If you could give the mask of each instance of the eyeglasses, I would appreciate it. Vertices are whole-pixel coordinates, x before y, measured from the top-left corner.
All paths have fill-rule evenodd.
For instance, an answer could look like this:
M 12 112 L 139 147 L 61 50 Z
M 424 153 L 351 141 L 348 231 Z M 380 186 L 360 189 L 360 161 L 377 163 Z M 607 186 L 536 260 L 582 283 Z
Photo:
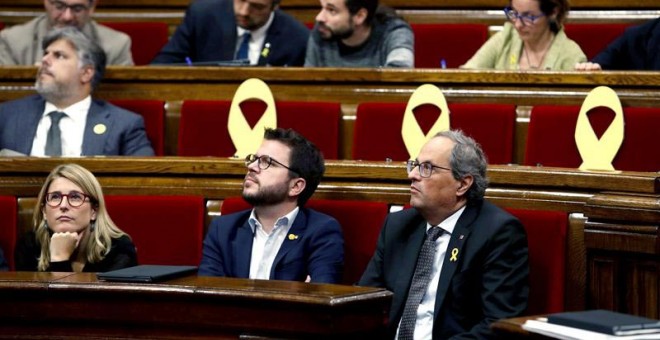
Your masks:
M 51 192 L 46 194 L 46 202 L 49 206 L 54 207 L 59 207 L 62 202 L 64 197 L 67 197 L 68 204 L 72 207 L 80 207 L 90 196 L 76 191 L 72 191 L 67 194 L 63 194 L 60 192 Z
M 417 160 L 409 160 L 406 165 L 406 169 L 408 174 L 409 174 L 413 171 L 416 166 L 419 171 L 421 177 L 426 178 L 430 177 L 434 168 L 437 168 L 449 171 L 452 169 L 445 167 L 433 165 L 433 164 L 429 162 L 421 162 L 421 163 Z
M 533 25 L 537 19 L 545 16 L 545 14 L 535 15 L 525 14 L 521 15 L 515 10 L 510 7 L 505 7 L 504 10 L 505 15 L 509 21 L 513 22 L 516 20 L 520 20 L 523 24 L 524 25 Z
M 275 163 L 289 170 L 290 171 L 295 173 L 299 176 L 299 173 L 287 166 L 271 157 L 267 155 L 263 155 L 259 156 L 254 154 L 248 154 L 245 159 L 245 165 L 248 166 L 258 160 L 258 164 L 259 169 L 264 170 L 268 169 L 273 163 Z
M 80 14 L 89 10 L 91 8 L 90 7 L 80 4 L 78 4 L 70 5 L 62 1 L 54 0 L 49 0 L 50 3 L 57 11 L 62 12 L 66 11 L 67 8 L 71 10 L 74 14 Z

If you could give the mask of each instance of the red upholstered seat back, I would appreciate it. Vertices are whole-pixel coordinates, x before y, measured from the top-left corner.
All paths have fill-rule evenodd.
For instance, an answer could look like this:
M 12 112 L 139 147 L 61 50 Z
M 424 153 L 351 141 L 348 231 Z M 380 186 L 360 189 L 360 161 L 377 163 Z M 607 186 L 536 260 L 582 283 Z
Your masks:
M 525 165 L 538 165 L 559 167 L 578 168 L 582 162 L 575 141 L 575 127 L 580 110 L 580 106 L 538 106 L 533 108 L 531 115 L 526 146 Z M 629 171 L 647 171 L 654 172 L 660 170 L 660 149 L 654 141 L 657 139 L 657 133 L 660 129 L 660 108 L 635 108 L 625 107 L 624 112 L 624 140 L 618 153 L 613 162 L 614 169 Z M 588 115 L 595 132 L 599 137 L 606 129 L 615 115 L 609 108 L 598 107 L 589 111 Z
M 10 270 L 14 270 L 14 253 L 17 234 L 17 202 L 15 197 L 11 196 L 0 196 L 0 246 L 2 249 L 6 260 L 9 265 Z
M 178 156 L 205 156 L 228 157 L 233 156 L 236 151 L 230 137 L 227 127 L 228 118 L 231 105 L 231 101 L 204 101 L 191 100 L 183 102 L 179 127 L 179 133 Z M 339 147 L 339 127 L 341 116 L 341 108 L 339 103 L 323 102 L 282 102 L 276 102 L 278 127 L 294 129 L 311 141 L 323 152 L 325 159 L 337 159 Z M 257 121 L 266 105 L 242 105 L 242 110 L 248 122 Z
M 140 196 L 106 195 L 105 198 L 109 214 L 118 227 L 130 235 L 137 249 L 138 262 L 142 264 L 185 265 L 198 265 L 201 259 L 203 228 L 204 230 L 205 205 L 204 198 L 197 196 Z
M 588 61 L 592 59 L 610 43 L 620 36 L 630 24 L 620 23 L 593 23 L 587 24 L 581 23 L 579 24 L 565 24 L 565 31 L 568 37 L 576 42 L 581 48 L 587 57 Z
M 165 102 L 161 100 L 110 100 L 111 103 L 125 109 L 141 115 L 145 122 L 145 127 L 147 135 L 157 156 L 161 156 L 164 155 L 165 115 Z
M 488 29 L 487 25 L 481 24 L 412 24 L 411 27 L 413 31 L 415 40 L 415 67 L 420 68 L 441 68 L 441 60 L 445 60 L 446 67 L 451 68 L 456 68 L 465 63 L 486 41 L 488 37 Z
M 107 22 L 103 25 L 124 33 L 131 37 L 131 51 L 133 59 L 135 65 L 148 65 L 167 42 L 169 38 L 168 24 L 164 22 Z
M 525 210 L 513 209 L 507 209 L 510 213 L 518 218 L 524 226 L 528 236 L 530 275 L 530 286 L 529 305 L 527 315 L 547 314 L 564 311 L 567 226 L 568 222 L 568 217 L 566 213 L 558 211 Z
M 345 246 L 345 265 L 343 283 L 348 284 L 355 284 L 361 276 L 374 253 L 379 233 L 388 211 L 387 203 L 362 201 L 312 199 L 308 202 L 307 207 L 334 217 L 342 227 Z M 232 197 L 224 200 L 221 210 L 222 214 L 226 214 L 250 208 L 249 204 L 239 197 Z
M 358 105 L 355 126 L 353 148 L 353 159 L 370 160 L 383 160 L 389 158 L 395 161 L 407 161 L 409 156 L 401 135 L 401 127 L 406 107 L 406 103 L 362 103 Z M 511 105 L 489 104 L 449 104 L 450 115 L 450 125 L 452 129 L 460 129 L 480 143 L 488 158 L 490 164 L 506 164 L 512 162 L 515 120 L 515 107 Z M 415 114 L 423 130 L 425 126 L 430 127 L 437 117 L 439 111 L 435 106 L 425 105 L 415 109 Z

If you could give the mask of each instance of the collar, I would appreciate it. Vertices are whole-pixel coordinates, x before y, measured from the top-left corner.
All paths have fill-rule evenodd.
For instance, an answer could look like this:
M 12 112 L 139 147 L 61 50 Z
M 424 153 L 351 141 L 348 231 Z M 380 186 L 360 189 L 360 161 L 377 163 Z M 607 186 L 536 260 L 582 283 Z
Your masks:
M 455 227 L 460 217 L 464 211 L 467 205 L 465 205 L 444 220 L 438 225 L 437 226 L 444 230 L 446 232 L 450 234 L 452 234 Z M 426 231 L 428 232 L 429 229 L 434 226 L 430 225 L 427 221 L 427 227 Z
M 300 209 L 297 205 L 292 211 L 281 217 L 277 219 L 273 231 L 283 226 L 287 229 L 290 229 Z M 255 212 L 255 209 L 253 208 L 249 217 L 248 222 L 254 234 L 257 228 L 262 228 L 261 223 L 259 222 Z
M 82 100 L 70 106 L 63 109 L 59 109 L 53 104 L 49 102 L 46 102 L 44 111 L 43 116 L 47 115 L 53 111 L 59 111 L 63 112 L 70 118 L 74 121 L 85 120 L 91 106 L 91 95 L 89 95 Z
M 258 29 L 250 31 L 238 26 L 237 27 L 237 37 L 239 38 L 243 36 L 248 31 L 251 35 L 251 41 L 258 41 L 261 39 L 265 39 L 266 34 L 272 23 L 274 19 L 274 11 L 272 11 L 266 23 Z

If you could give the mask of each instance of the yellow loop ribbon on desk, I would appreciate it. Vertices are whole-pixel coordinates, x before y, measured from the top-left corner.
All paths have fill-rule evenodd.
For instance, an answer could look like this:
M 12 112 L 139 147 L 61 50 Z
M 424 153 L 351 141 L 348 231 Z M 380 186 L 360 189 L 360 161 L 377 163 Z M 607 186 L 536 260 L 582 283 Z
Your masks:
M 623 141 L 624 135 L 624 120 L 622 107 L 619 99 L 617 95 L 611 88 L 604 86 L 600 86 L 593 89 L 587 96 L 581 107 L 576 125 L 575 134 L 575 139 L 577 147 L 583 162 L 579 168 L 580 170 L 605 171 L 615 171 L 612 162 L 619 150 Z M 608 107 L 614 111 L 615 117 L 599 140 L 587 116 L 588 111 L 598 106 Z
M 424 84 L 417 88 L 412 95 L 408 102 L 404 115 L 401 132 L 404 143 L 411 159 L 415 159 L 418 155 L 423 145 L 438 132 L 449 130 L 450 126 L 449 111 L 447 103 L 444 96 L 439 88 L 430 84 Z M 438 118 L 426 135 L 423 132 L 413 112 L 414 109 L 425 104 L 432 104 L 439 108 L 441 112 Z
M 267 84 L 260 79 L 252 78 L 243 82 L 237 90 L 232 101 L 229 114 L 227 127 L 232 141 L 236 149 L 235 157 L 242 158 L 246 157 L 248 154 L 255 153 L 263 141 L 265 128 L 276 128 L 277 124 L 277 120 L 275 104 L 273 96 Z M 257 99 L 261 100 L 267 104 L 266 110 L 255 126 L 251 128 L 240 107 L 240 103 L 252 99 Z

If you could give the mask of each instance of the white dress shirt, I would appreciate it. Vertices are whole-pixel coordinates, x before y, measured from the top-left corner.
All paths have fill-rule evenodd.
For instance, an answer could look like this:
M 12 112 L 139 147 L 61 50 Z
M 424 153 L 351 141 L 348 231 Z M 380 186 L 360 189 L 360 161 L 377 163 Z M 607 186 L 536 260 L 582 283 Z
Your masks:
M 51 120 L 48 114 L 54 111 L 60 111 L 66 114 L 60 121 L 60 126 L 62 146 L 62 157 L 79 157 L 82 153 L 82 146 L 87 117 L 91 104 L 91 96 L 87 96 L 86 98 L 68 107 L 61 110 L 51 103 L 47 102 L 41 119 L 38 124 L 36 133 L 34 138 L 30 155 L 33 156 L 45 156 L 45 148 L 47 139 L 47 135 L 51 125 Z
M 261 27 L 255 30 L 250 31 L 251 35 L 249 43 L 248 56 L 249 61 L 250 59 L 250 65 L 257 65 L 260 57 L 263 52 L 267 54 L 270 48 L 268 41 L 264 47 L 265 38 L 266 40 L 267 31 L 271 25 L 274 17 L 274 12 L 271 12 L 268 21 Z M 242 28 L 237 26 L 237 44 L 235 48 L 235 53 L 237 52 L 243 39 L 243 34 L 249 31 Z
M 288 233 L 299 211 L 299 207 L 296 207 L 294 210 L 277 220 L 273 229 L 270 234 L 266 232 L 256 217 L 255 210 L 253 209 L 248 221 L 252 229 L 254 236 L 252 248 L 249 279 L 270 279 L 270 274 L 272 266 L 276 256 Z
M 451 237 L 457 222 L 465 208 L 465 205 L 438 225 L 445 232 L 435 241 L 436 249 L 431 275 L 430 281 L 424 296 L 417 310 L 417 317 L 413 336 L 415 340 L 421 340 L 432 339 L 433 324 L 434 318 L 434 312 L 437 290 L 443 263 Z M 433 226 L 427 223 L 426 232 Z M 398 337 L 398 328 L 397 330 L 397 339 Z

